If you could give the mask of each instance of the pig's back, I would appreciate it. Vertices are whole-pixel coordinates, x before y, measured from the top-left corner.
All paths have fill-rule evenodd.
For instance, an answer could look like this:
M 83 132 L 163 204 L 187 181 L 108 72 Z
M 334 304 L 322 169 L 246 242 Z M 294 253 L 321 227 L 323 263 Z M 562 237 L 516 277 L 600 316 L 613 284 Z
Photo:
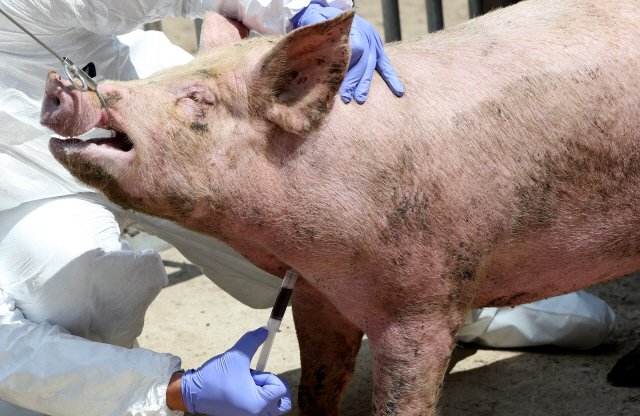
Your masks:
M 486 271 L 487 276 L 479 289 L 474 306 L 516 304 L 568 292 L 640 269 L 640 140 L 640 12 L 639 1 L 617 1 L 609 2 L 529 0 L 444 32 L 388 48 L 389 54 L 407 90 L 403 99 L 394 99 L 384 94 L 385 86 L 378 82 L 370 93 L 371 106 L 392 109 L 382 123 L 370 123 L 370 136 L 381 138 L 374 146 L 389 147 L 379 153 L 401 160 L 410 152 L 412 162 L 421 169 L 406 183 L 404 194 L 432 195 L 426 215 L 440 218 L 441 253 L 460 252 L 465 259 Z

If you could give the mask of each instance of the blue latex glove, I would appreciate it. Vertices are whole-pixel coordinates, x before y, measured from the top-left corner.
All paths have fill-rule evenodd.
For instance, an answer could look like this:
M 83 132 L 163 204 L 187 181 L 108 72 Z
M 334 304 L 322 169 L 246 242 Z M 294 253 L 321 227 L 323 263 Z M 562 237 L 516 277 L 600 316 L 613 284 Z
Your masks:
M 343 101 L 347 103 L 353 98 L 360 104 L 364 103 L 367 97 L 374 71 L 377 70 L 395 95 L 400 96 L 404 95 L 404 89 L 383 48 L 382 42 L 378 33 L 368 21 L 356 15 L 353 21 L 350 33 L 350 40 L 352 52 L 350 60 L 348 72 L 340 88 L 340 94 Z M 330 19 L 340 14 L 343 10 L 331 7 L 327 7 L 319 3 L 313 2 L 297 13 L 291 21 L 294 27 L 297 28 Z
M 252 415 L 269 416 L 281 415 L 291 410 L 291 392 L 287 382 L 272 374 L 250 370 L 250 362 L 260 345 L 266 340 L 268 333 L 267 329 L 261 328 L 247 333 L 228 351 L 209 360 L 197 370 L 188 370 L 182 375 L 181 388 L 184 402 L 189 412 L 218 416 L 248 416 Z

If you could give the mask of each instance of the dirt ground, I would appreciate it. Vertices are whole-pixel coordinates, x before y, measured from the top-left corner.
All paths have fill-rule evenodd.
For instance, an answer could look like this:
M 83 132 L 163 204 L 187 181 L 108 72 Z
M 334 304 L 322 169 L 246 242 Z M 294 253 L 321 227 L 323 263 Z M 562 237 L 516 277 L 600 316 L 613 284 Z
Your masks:
M 567 416 L 582 415 L 587 416 L 640 415 L 640 389 L 613 388 L 605 382 L 605 377 L 618 358 L 640 344 L 640 279 L 629 276 L 608 284 L 594 287 L 588 290 L 604 300 L 616 311 L 618 327 L 614 334 L 597 348 L 579 352 L 554 348 L 537 348 L 510 350 L 481 349 L 474 355 L 460 362 L 445 379 L 443 396 L 440 401 L 441 416 Z M 253 310 L 240 304 L 218 288 L 173 248 L 161 251 L 171 283 L 162 291 L 147 313 L 145 329 L 140 339 L 140 346 L 162 352 L 170 352 L 183 358 L 183 368 L 195 367 L 230 347 L 245 332 L 266 324 L 270 310 Z M 294 407 L 290 415 L 297 415 L 296 399 L 300 368 L 297 343 L 290 311 L 288 311 L 271 353 L 267 369 L 287 379 L 293 389 Z M 366 338 L 357 360 L 356 372 L 342 405 L 342 416 L 362 416 L 371 414 L 371 352 Z M 425 0 L 400 0 L 403 40 L 426 34 Z M 163 28 L 171 40 L 192 53 L 196 53 L 196 40 L 193 22 L 170 18 L 163 21 Z M 356 0 L 358 14 L 370 21 L 379 32 L 383 32 L 380 0 Z M 467 19 L 467 0 L 446 0 L 444 4 L 445 26 L 450 27 Z

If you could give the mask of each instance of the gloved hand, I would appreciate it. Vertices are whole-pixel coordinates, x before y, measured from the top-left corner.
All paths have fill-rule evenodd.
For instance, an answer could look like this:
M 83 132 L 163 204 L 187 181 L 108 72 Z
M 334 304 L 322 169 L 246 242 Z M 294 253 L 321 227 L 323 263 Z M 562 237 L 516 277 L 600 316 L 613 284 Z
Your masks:
M 250 362 L 260 345 L 266 340 L 268 333 L 267 329 L 261 328 L 247 333 L 228 351 L 209 360 L 197 370 L 188 370 L 182 375 L 181 388 L 184 402 L 189 412 L 220 416 L 246 416 L 253 415 L 270 416 L 281 415 L 291 410 L 291 392 L 287 382 L 272 374 L 250 370 Z
M 356 15 L 353 21 L 350 33 L 350 40 L 352 51 L 348 72 L 340 88 L 340 94 L 343 102 L 347 103 L 353 98 L 360 104 L 364 103 L 367 97 L 374 71 L 376 68 L 394 94 L 400 97 L 404 94 L 404 89 L 384 50 L 380 36 L 369 22 Z M 341 9 L 325 6 L 319 3 L 313 2 L 296 14 L 292 20 L 293 26 L 297 28 L 330 19 L 343 12 Z

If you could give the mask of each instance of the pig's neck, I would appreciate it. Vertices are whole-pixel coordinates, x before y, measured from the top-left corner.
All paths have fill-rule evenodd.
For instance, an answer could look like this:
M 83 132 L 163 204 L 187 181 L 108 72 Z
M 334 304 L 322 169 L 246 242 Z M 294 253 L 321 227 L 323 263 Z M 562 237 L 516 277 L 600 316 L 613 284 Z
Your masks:
M 385 159 L 396 152 L 391 139 L 403 135 L 401 126 L 377 121 L 380 115 L 400 100 L 384 87 L 376 90 L 377 97 L 371 97 L 364 106 L 356 103 L 345 104 L 336 96 L 333 109 L 317 131 L 306 138 L 281 131 L 269 140 L 271 146 L 264 159 L 253 159 L 237 172 L 242 172 L 246 180 L 234 179 L 233 204 L 228 207 L 222 224 L 215 224 L 219 237 L 258 266 L 275 274 L 283 273 L 280 262 L 301 270 L 310 266 L 316 268 L 325 267 L 312 262 L 323 262 L 338 255 L 358 256 L 352 252 L 373 248 L 376 233 L 361 230 L 370 226 L 353 217 L 354 212 L 377 218 L 381 208 L 361 197 L 362 189 L 370 189 L 373 195 L 378 184 L 369 162 L 370 158 L 385 163 Z
M 354 101 L 346 105 L 336 95 L 333 108 L 316 132 L 305 138 L 281 130 L 264 140 L 265 151 L 260 153 L 241 151 L 232 158 L 223 152 L 216 158 L 218 165 L 210 174 L 212 184 L 222 184 L 216 188 L 212 188 L 209 197 L 201 199 L 191 217 L 184 223 L 187 227 L 220 239 L 247 257 L 255 264 L 273 273 L 278 261 L 294 266 L 313 257 L 334 256 L 335 244 L 352 249 L 354 242 L 349 240 L 355 235 L 372 234 L 361 231 L 362 224 L 352 218 L 354 210 L 358 212 L 370 211 L 370 216 L 380 216 L 360 195 L 363 189 L 373 189 L 379 185 L 376 176 L 368 174 L 373 170 L 385 170 L 370 165 L 370 159 L 383 163 L 398 151 L 395 144 L 410 134 L 406 128 L 407 119 L 414 118 L 411 100 L 416 98 L 416 91 L 409 92 L 408 97 L 398 98 L 392 94 L 381 79 L 376 75 L 367 102 L 361 106 Z M 359 237 L 358 247 L 370 244 Z M 399 117 L 389 117 L 389 113 L 397 113 Z M 226 163 L 226 157 L 235 162 Z M 221 170 L 220 165 L 231 166 Z

